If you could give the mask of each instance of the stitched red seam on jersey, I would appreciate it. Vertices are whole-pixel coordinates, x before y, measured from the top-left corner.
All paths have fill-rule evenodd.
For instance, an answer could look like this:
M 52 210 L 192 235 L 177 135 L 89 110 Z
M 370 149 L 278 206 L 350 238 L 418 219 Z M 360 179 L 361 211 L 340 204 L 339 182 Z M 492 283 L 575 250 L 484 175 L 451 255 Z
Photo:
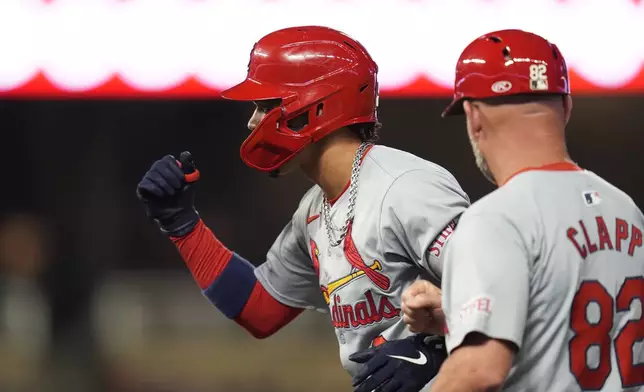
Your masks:
M 221 273 L 232 257 L 232 252 L 228 249 L 217 239 L 209 228 L 200 220 L 193 231 L 185 237 L 170 237 L 171 241 L 175 244 L 191 273 L 201 289 L 203 290 L 210 286 Z M 271 335 L 286 325 L 301 313 L 302 309 L 290 307 L 281 303 L 273 298 L 258 281 L 254 287 L 248 300 L 242 311 L 235 321 L 257 338 L 263 338 Z
M 328 200 L 329 204 L 332 205 L 347 191 L 350 185 L 351 181 L 349 180 L 346 184 L 342 191 L 338 195 L 333 198 Z M 365 158 L 373 147 L 373 145 L 370 145 L 364 152 L 360 162 L 360 166 L 362 164 Z
M 572 162 L 557 162 L 556 163 L 548 164 L 536 167 L 527 167 L 520 170 L 510 176 L 502 185 L 506 184 L 506 183 L 519 174 L 529 171 L 579 171 L 584 170 Z

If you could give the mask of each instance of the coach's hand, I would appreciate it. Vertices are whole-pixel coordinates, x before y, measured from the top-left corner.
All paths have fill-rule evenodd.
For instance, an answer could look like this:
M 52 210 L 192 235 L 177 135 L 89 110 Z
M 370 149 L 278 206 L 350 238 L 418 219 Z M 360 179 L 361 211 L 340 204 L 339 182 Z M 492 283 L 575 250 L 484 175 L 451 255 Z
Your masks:
M 443 337 L 418 334 L 405 339 L 389 341 L 377 347 L 352 354 L 349 359 L 355 362 L 365 364 L 364 368 L 352 378 L 355 392 L 419 392 L 437 374 L 440 367 L 447 355 Z
M 144 203 L 148 217 L 156 221 L 163 232 L 170 236 L 181 237 L 191 232 L 199 220 L 199 216 L 194 206 L 194 194 L 193 185 L 199 178 L 199 172 L 196 168 L 190 152 L 182 152 L 178 162 L 173 155 L 167 155 L 153 164 L 137 186 L 137 196 Z
M 442 294 L 440 289 L 429 282 L 425 280 L 417 280 L 403 292 L 401 309 L 403 314 L 403 322 L 408 325 L 410 331 L 417 333 L 424 333 L 434 335 L 444 335 L 445 317 L 442 308 Z

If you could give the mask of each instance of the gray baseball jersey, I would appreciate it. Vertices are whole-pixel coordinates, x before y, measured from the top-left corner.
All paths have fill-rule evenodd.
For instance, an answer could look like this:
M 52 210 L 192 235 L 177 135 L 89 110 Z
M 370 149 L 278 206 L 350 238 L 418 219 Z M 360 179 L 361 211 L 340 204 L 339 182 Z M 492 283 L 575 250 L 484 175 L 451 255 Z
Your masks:
M 383 146 L 372 146 L 363 160 L 358 182 L 354 221 L 342 243 L 335 247 L 330 247 L 322 215 L 323 192 L 315 185 L 303 198 L 291 221 L 282 232 L 268 253 L 267 262 L 256 269 L 256 277 L 274 298 L 289 306 L 318 310 L 330 314 L 340 347 L 341 362 L 352 376 L 359 366 L 347 359 L 350 354 L 387 340 L 403 338 L 410 334 L 400 319 L 400 299 L 403 290 L 419 277 L 436 282 L 442 273 L 441 253 L 457 219 L 469 205 L 469 199 L 452 175 L 446 169 L 408 153 Z M 345 224 L 349 195 L 345 191 L 330 208 L 330 215 L 334 226 L 340 228 Z
M 447 318 L 447 347 L 450 352 L 460 345 L 468 333 L 475 332 L 511 342 L 518 348 L 517 356 L 504 386 L 503 391 L 578 391 L 582 390 L 627 391 L 644 390 L 644 322 L 642 315 L 644 284 L 644 250 L 642 246 L 643 215 L 630 197 L 595 174 L 568 163 L 561 163 L 519 173 L 503 186 L 475 203 L 463 215 L 446 251 L 443 281 L 443 308 Z

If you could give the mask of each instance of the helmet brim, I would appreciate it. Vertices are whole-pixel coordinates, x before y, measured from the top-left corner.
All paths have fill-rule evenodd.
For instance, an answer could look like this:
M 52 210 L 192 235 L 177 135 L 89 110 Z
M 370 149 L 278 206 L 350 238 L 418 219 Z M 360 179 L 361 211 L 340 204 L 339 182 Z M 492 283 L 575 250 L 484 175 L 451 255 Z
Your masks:
M 457 98 L 452 101 L 441 114 L 441 117 L 444 118 L 455 115 L 460 115 L 464 114 L 464 110 L 462 104 L 463 98 Z
M 286 91 L 278 87 L 271 85 L 263 84 L 257 81 L 251 79 L 247 79 L 242 82 L 220 93 L 221 98 L 238 101 L 257 101 L 273 99 L 280 99 L 284 98 Z

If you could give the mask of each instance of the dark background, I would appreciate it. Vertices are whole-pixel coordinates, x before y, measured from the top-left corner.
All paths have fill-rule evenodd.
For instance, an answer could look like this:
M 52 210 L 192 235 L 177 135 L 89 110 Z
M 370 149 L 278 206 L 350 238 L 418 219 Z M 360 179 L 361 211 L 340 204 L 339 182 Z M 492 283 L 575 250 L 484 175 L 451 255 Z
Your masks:
M 245 166 L 239 157 L 239 146 L 247 135 L 246 123 L 253 110 L 253 104 L 214 100 L 206 101 L 0 101 L 0 128 L 4 153 L 5 171 L 0 207 L 5 214 L 21 211 L 35 213 L 49 221 L 65 243 L 77 241 L 84 233 L 91 237 L 99 233 L 102 241 L 90 247 L 105 253 L 108 248 L 120 248 L 118 260 L 101 263 L 104 268 L 181 268 L 165 243 L 147 222 L 135 196 L 135 186 L 152 162 L 165 154 L 191 150 L 203 175 L 197 195 L 198 206 L 206 220 L 229 246 L 260 262 L 275 236 L 290 216 L 304 191 L 311 185 L 303 176 L 297 175 L 275 180 Z M 644 116 L 644 96 L 612 98 L 575 98 L 572 118 L 568 127 L 568 146 L 573 159 L 584 168 L 595 172 L 632 196 L 638 205 L 644 204 L 644 176 L 641 172 Z M 440 119 L 440 113 L 447 100 L 384 100 L 380 103 L 379 118 L 384 125 L 380 143 L 408 151 L 444 166 L 455 175 L 473 201 L 494 189 L 481 176 L 474 164 L 462 117 Z
M 32 380 L 39 379 L 67 390 L 172 390 L 193 391 L 203 388 L 242 388 L 233 374 L 226 385 L 221 376 L 214 381 L 207 377 L 213 373 L 206 365 L 202 377 L 188 374 L 189 381 L 166 381 L 146 387 L 148 381 L 163 379 L 166 369 L 153 361 L 163 356 L 150 349 L 177 339 L 176 347 L 187 346 L 179 337 L 191 329 L 179 326 L 158 341 L 113 353 L 100 332 L 102 323 L 96 321 L 95 312 L 112 307 L 95 304 L 106 286 L 119 294 L 134 287 L 138 292 L 175 291 L 175 299 L 187 289 L 200 304 L 198 289 L 177 283 L 190 278 L 173 246 L 148 222 L 135 194 L 136 184 L 152 162 L 165 154 L 191 150 L 202 175 L 197 192 L 197 206 L 204 219 L 226 245 L 256 263 L 263 263 L 265 252 L 294 211 L 302 194 L 311 184 L 300 174 L 275 180 L 245 166 L 239 157 L 239 147 L 247 134 L 246 123 L 253 110 L 252 104 L 215 100 L 173 101 L 22 101 L 0 101 L 0 128 L 4 163 L 0 185 L 0 235 L 10 239 L 2 241 L 0 300 L 4 294 L 5 310 L 13 297 L 27 314 L 33 308 L 15 282 L 31 281 L 31 292 L 38 292 L 48 316 L 42 345 L 26 354 L 20 343 L 13 349 L 0 343 L 0 365 L 6 364 L 4 373 L 0 372 L 0 390 L 41 390 Z M 593 171 L 631 195 L 640 208 L 644 203 L 643 146 L 644 96 L 602 97 L 576 97 L 567 140 L 571 156 L 580 166 Z M 463 117 L 441 120 L 440 113 L 448 101 L 444 99 L 382 99 L 379 114 L 383 126 L 380 143 L 408 151 L 450 169 L 473 201 L 494 189 L 477 171 L 466 135 Z M 324 361 L 331 375 L 319 381 L 320 388 L 328 389 L 334 377 L 344 382 L 334 341 L 327 335 L 321 340 L 330 345 Z M 210 322 L 219 316 L 208 305 L 201 305 L 184 320 L 201 317 Z M 185 364 L 200 355 L 213 362 L 218 354 L 196 351 L 180 358 Z M 114 334 L 125 319 L 113 318 L 105 329 Z M 251 343 L 250 338 L 230 332 L 228 341 Z M 157 321 L 149 321 L 153 331 L 170 329 Z M 281 379 L 274 378 L 278 390 L 291 390 Z M 0 324 L 12 325 L 6 311 L 0 317 Z M 209 339 L 213 328 L 204 328 L 203 339 Z M 21 339 L 4 331 L 10 343 Z M 295 358 L 278 362 L 288 367 Z M 160 320 L 144 312 L 145 320 Z M 131 363 L 146 364 L 144 371 Z M 33 335 L 26 334 L 25 341 L 34 341 Z M 294 382 L 293 391 L 303 387 Z M 164 288 L 151 288 L 162 282 Z

